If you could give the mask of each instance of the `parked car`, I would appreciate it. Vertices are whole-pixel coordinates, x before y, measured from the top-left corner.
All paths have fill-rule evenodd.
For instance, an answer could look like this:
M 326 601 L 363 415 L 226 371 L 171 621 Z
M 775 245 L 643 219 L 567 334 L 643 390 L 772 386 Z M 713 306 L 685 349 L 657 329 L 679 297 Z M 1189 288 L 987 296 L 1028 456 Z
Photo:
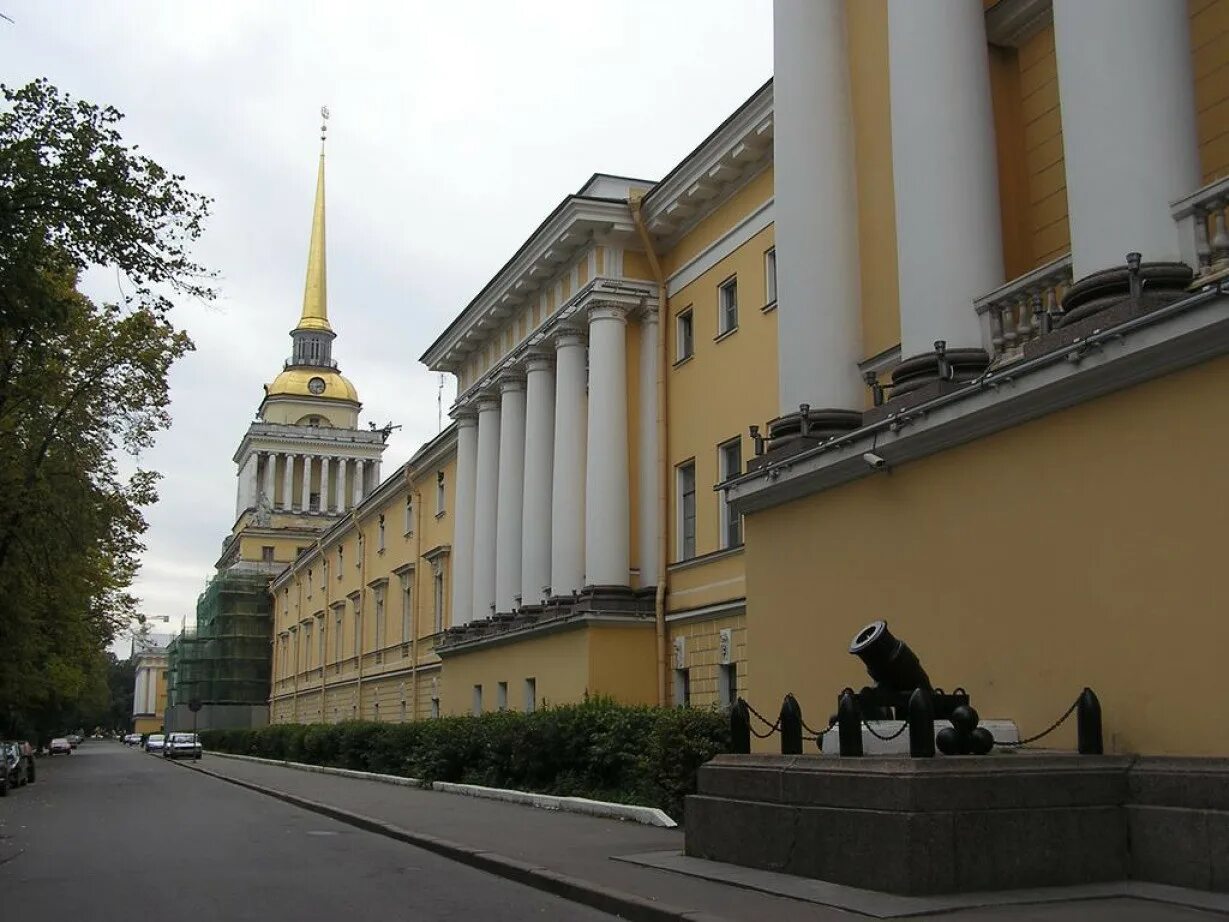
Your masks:
M 66 737 L 72 749 L 76 749 L 84 739 L 79 734 L 70 734 Z
M 122 740 L 124 744 L 129 746 L 136 745 L 140 745 L 142 736 L 140 733 L 129 733 L 123 736 Z
M 21 750 L 18 744 L 14 741 L 2 741 L 0 747 L 3 751 L 4 769 L 7 777 L 8 787 L 13 788 L 23 786 L 29 782 L 30 760 Z
M 49 754 L 52 755 L 59 753 L 71 755 L 73 748 L 67 738 L 61 737 L 51 739 L 49 747 Z
M 196 734 L 183 732 L 169 734 L 163 748 L 163 756 L 170 759 L 183 758 L 189 758 L 200 759 L 202 755 L 202 746 Z
M 166 741 L 166 736 L 163 734 L 150 734 L 146 740 L 145 745 L 145 751 L 149 753 L 162 752 L 164 746 Z

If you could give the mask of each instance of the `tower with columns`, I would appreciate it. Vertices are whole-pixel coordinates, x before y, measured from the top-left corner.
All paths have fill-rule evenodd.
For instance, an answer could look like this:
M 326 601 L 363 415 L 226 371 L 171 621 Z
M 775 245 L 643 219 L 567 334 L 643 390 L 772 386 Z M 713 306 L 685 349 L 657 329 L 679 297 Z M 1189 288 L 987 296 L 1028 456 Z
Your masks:
M 275 573 L 294 559 L 299 550 L 355 506 L 380 483 L 380 464 L 387 432 L 358 428 L 361 406 L 355 386 L 341 373 L 331 351 L 336 337 L 328 316 L 326 248 L 325 163 L 323 142 L 319 162 L 301 317 L 290 334 L 293 348 L 280 373 L 264 389 L 263 399 L 234 456 L 237 474 L 235 524 L 224 545 L 219 567 L 239 565 Z

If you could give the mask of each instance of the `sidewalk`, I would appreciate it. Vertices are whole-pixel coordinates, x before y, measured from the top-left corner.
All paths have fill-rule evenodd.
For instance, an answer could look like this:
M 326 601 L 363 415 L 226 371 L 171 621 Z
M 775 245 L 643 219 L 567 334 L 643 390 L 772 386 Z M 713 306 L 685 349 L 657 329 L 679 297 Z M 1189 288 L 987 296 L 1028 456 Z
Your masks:
M 687 919 L 708 922 L 775 922 L 851 920 L 880 914 L 872 908 L 853 912 L 615 859 L 683 850 L 683 831 L 538 809 L 531 807 L 206 755 L 199 763 L 180 763 L 332 816 L 429 849 L 484 869 L 627 918 L 648 920 Z M 1092 887 L 1081 900 L 952 910 L 942 915 L 958 922 L 1070 922 L 1105 919 L 1119 922 L 1203 922 L 1226 919 L 1221 913 L 1130 897 L 1086 898 L 1097 893 Z M 892 913 L 895 918 L 918 918 Z

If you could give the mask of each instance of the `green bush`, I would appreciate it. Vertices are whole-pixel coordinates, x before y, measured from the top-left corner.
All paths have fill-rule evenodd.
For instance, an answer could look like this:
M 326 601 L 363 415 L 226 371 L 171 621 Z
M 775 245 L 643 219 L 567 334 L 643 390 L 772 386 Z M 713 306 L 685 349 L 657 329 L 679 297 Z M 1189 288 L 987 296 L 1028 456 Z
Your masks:
M 207 750 L 361 770 L 436 781 L 458 782 L 659 807 L 681 821 L 685 795 L 694 793 L 697 768 L 718 753 L 729 751 L 729 722 L 723 711 L 625 706 L 600 698 L 579 704 L 545 708 L 530 714 L 506 712 L 397 724 L 356 721 L 313 725 L 281 724 L 255 729 L 205 731 L 200 735 Z

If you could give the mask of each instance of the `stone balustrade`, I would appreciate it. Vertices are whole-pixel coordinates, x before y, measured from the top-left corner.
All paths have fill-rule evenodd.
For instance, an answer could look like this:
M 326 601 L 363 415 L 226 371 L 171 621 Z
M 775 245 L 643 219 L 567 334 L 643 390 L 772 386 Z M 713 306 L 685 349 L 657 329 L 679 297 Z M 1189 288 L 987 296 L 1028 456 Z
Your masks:
M 1229 273 L 1229 176 L 1203 187 L 1172 205 L 1172 215 L 1179 225 L 1183 257 L 1195 270 L 1195 281 L 1197 285 Z
M 1063 295 L 1072 282 L 1072 259 L 1069 253 L 1017 278 L 975 301 L 975 308 L 987 333 L 986 338 L 993 362 L 1001 363 L 1014 360 L 1022 355 L 1022 346 L 1056 324 L 1061 315 Z

